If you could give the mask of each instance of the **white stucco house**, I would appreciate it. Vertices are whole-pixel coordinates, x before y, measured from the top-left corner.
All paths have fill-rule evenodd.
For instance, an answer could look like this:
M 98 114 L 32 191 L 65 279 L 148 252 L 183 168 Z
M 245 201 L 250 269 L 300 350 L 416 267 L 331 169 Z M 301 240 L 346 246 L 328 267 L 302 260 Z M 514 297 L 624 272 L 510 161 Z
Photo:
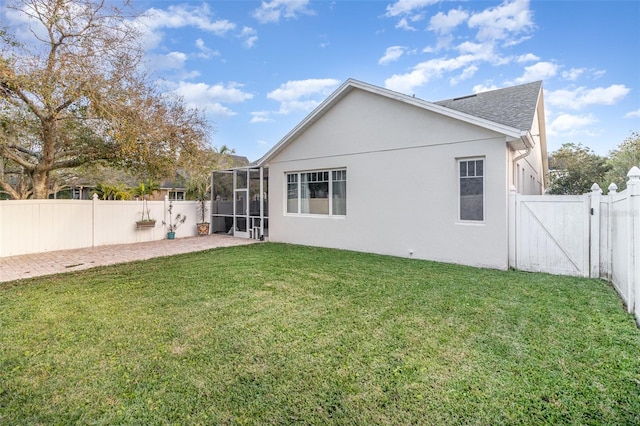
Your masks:
M 537 82 L 436 102 L 430 102 L 355 80 L 348 80 L 292 130 L 263 157 L 251 166 L 215 174 L 212 213 L 215 231 L 256 238 L 268 234 L 269 241 L 337 248 L 503 269 L 508 268 L 508 194 L 512 184 L 521 194 L 542 194 L 545 189 L 547 159 L 542 82 Z

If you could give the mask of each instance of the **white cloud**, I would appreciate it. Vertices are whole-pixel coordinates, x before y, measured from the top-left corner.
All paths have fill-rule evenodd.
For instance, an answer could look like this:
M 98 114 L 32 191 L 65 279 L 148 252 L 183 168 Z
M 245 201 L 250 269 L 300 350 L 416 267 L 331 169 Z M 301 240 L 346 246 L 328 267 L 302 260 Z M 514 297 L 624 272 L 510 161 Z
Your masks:
M 240 103 L 253 98 L 252 94 L 242 91 L 243 84 L 234 82 L 230 82 L 225 85 L 221 83 L 213 85 L 209 85 L 205 83 L 196 83 L 180 82 L 173 91 L 182 97 L 187 105 L 191 107 L 196 107 L 214 115 L 231 116 L 237 114 L 224 105 L 223 107 L 223 103 Z
M 510 2 L 506 1 L 497 7 L 487 9 L 481 12 L 474 14 L 469 18 L 468 22 L 469 28 L 478 28 L 477 39 L 481 41 L 498 40 L 504 40 L 511 36 L 530 31 L 534 26 L 528 0 L 515 0 Z
M 416 31 L 416 28 L 412 25 L 425 19 L 426 15 L 423 9 L 433 4 L 437 3 L 441 0 L 399 0 L 392 4 L 387 5 L 385 16 L 393 18 L 400 18 L 395 27 L 396 28 L 411 31 Z
M 460 9 L 452 9 L 446 14 L 439 12 L 430 19 L 429 29 L 440 34 L 448 34 L 456 27 L 465 21 L 469 17 L 469 13 Z
M 461 81 L 466 80 L 474 76 L 476 72 L 477 72 L 479 68 L 475 65 L 471 65 L 463 70 L 463 71 L 458 77 L 454 77 L 450 79 L 450 83 L 451 85 L 455 85 Z
M 624 115 L 624 118 L 632 118 L 639 117 L 640 119 L 640 109 L 637 110 L 629 112 Z
M 425 7 L 438 2 L 440 0 L 399 0 L 391 5 L 387 5 L 386 10 L 386 16 L 391 17 L 410 14 Z
M 207 47 L 205 43 L 202 39 L 198 38 L 195 42 L 195 44 L 196 48 L 201 52 L 196 55 L 199 57 L 205 59 L 207 59 L 213 56 L 219 56 L 220 54 L 219 52 L 211 49 Z
M 314 11 L 308 8 L 309 0 L 273 0 L 269 1 L 262 1 L 261 6 L 253 11 L 252 16 L 261 23 L 277 23 L 282 18 L 288 19 L 295 18 L 302 14 L 309 15 L 315 15 Z
M 412 93 L 415 88 L 423 85 L 436 78 L 444 77 L 449 73 L 458 75 L 448 75 L 449 83 L 453 85 L 476 74 L 483 63 L 488 63 L 494 66 L 504 65 L 517 61 L 522 64 L 540 60 L 536 55 L 529 53 L 516 57 L 503 55 L 500 49 L 521 42 L 529 37 L 529 33 L 535 28 L 529 0 L 505 0 L 502 4 L 474 13 L 460 8 L 436 13 L 430 20 L 428 29 L 438 33 L 437 43 L 422 49 L 423 53 L 432 53 L 444 50 L 458 50 L 459 56 L 454 58 L 442 57 L 418 63 L 406 73 L 393 75 L 385 80 L 385 87 L 404 93 Z M 400 0 L 388 6 L 386 16 L 396 16 L 403 19 L 406 26 L 427 6 L 435 2 L 428 0 Z M 524 75 L 516 81 L 528 81 L 547 78 L 556 74 L 558 66 L 549 62 L 540 62 L 525 68 Z M 461 37 L 453 32 L 466 22 L 469 28 L 476 31 L 474 39 L 464 38 L 456 45 L 452 44 Z
M 195 71 L 188 72 L 184 72 L 179 75 L 179 77 L 183 80 L 189 80 L 194 79 L 200 76 L 201 75 L 200 71 L 194 70 Z
M 503 44 L 503 47 L 509 47 L 517 45 L 522 43 L 527 40 L 531 39 L 531 36 L 522 36 L 520 37 L 506 40 Z
M 481 84 L 479 85 L 475 85 L 473 88 L 473 93 L 478 93 L 490 91 L 498 89 L 499 88 L 495 85 L 493 84 L 489 85 L 485 85 Z
M 577 80 L 586 70 L 583 68 L 571 68 L 570 70 L 562 72 L 562 77 L 565 79 L 573 81 Z
M 392 46 L 387 48 L 384 56 L 378 60 L 378 64 L 384 65 L 395 61 L 399 59 L 403 54 L 406 48 L 402 46 Z
M 177 70 L 181 73 L 188 58 L 188 56 L 182 52 L 174 52 L 176 51 L 165 54 L 147 54 L 146 57 L 147 62 L 150 67 L 155 70 Z M 183 74 L 180 78 L 186 78 Z M 193 78 L 193 75 L 189 76 Z
M 256 30 L 250 27 L 248 27 L 244 26 L 239 36 L 240 38 L 244 39 L 244 43 L 245 47 L 250 48 L 254 46 L 258 39 L 257 32 Z
M 608 87 L 600 87 L 592 89 L 588 89 L 585 87 L 579 87 L 571 89 L 562 89 L 549 92 L 545 95 L 546 101 L 551 105 L 577 110 L 590 105 L 612 105 L 616 103 L 626 96 L 631 90 L 623 85 L 612 85 Z
M 149 9 L 132 23 L 141 33 L 141 45 L 147 51 L 151 51 L 159 47 L 165 36 L 162 29 L 177 29 L 191 27 L 222 37 L 232 34 L 237 31 L 237 25 L 229 20 L 216 18 L 207 4 L 203 2 L 202 6 L 193 6 L 186 4 L 168 6 L 166 10 L 154 8 Z M 246 47 L 252 47 L 258 39 L 256 30 L 244 26 L 236 36 L 241 39 Z M 199 57 L 219 56 L 219 52 L 211 50 L 204 49 L 204 42 L 200 39 L 195 44 L 200 50 Z
M 567 134 L 571 135 L 576 133 L 583 128 L 591 125 L 599 121 L 592 115 L 573 115 L 564 113 L 566 114 L 561 114 L 550 123 L 547 127 L 547 131 L 549 135 Z
M 548 62 L 539 62 L 533 65 L 525 67 L 525 70 L 523 75 L 515 80 L 516 83 L 525 83 L 539 80 L 543 80 L 550 77 L 557 75 L 558 65 Z
M 604 70 L 598 70 L 593 73 L 594 75 L 594 79 L 598 79 L 602 77 L 606 74 L 606 71 Z
M 174 68 L 179 69 L 183 67 L 187 59 L 187 55 L 182 52 L 171 52 L 163 56 L 164 60 L 164 68 Z
M 400 29 L 402 29 L 410 31 L 416 31 L 416 28 L 410 25 L 407 18 L 403 18 L 399 20 L 395 27 L 395 28 Z
M 252 117 L 250 121 L 250 123 L 262 123 L 271 122 L 274 120 L 270 118 L 270 113 L 267 111 L 257 111 L 255 112 L 251 112 Z
M 293 111 L 308 111 L 314 108 L 336 88 L 341 81 L 333 79 L 306 79 L 308 80 L 289 81 L 283 84 L 278 88 L 268 93 L 267 98 L 280 102 L 280 106 L 279 113 L 287 114 Z
M 477 43 L 466 41 L 456 47 L 460 54 L 465 55 L 472 55 L 478 61 L 485 61 L 495 65 L 497 65 L 505 63 L 506 59 L 501 58 L 495 51 L 495 45 L 492 43 Z
M 462 55 L 453 59 L 440 58 L 427 61 L 417 64 L 410 73 L 402 74 L 396 74 L 385 80 L 385 88 L 407 94 L 412 93 L 414 88 L 424 85 L 432 79 L 437 77 L 441 77 L 444 72 L 451 72 L 469 66 L 476 58 L 472 55 Z
M 451 45 L 454 40 L 453 34 L 447 34 L 437 38 L 437 42 L 435 47 L 431 46 L 426 47 L 421 51 L 424 53 L 433 53 L 438 51 L 443 50 L 449 49 Z
M 208 6 L 205 4 L 199 7 L 193 7 L 184 5 L 171 5 L 165 10 L 153 8 L 147 10 L 143 17 L 139 18 L 139 23 L 145 28 L 152 32 L 162 28 L 181 28 L 191 26 L 214 34 L 220 36 L 224 35 L 236 28 L 237 25 L 225 19 L 214 19 Z
M 523 55 L 517 56 L 519 57 L 515 60 L 519 63 L 530 62 L 539 61 L 539 57 L 531 53 L 528 53 Z

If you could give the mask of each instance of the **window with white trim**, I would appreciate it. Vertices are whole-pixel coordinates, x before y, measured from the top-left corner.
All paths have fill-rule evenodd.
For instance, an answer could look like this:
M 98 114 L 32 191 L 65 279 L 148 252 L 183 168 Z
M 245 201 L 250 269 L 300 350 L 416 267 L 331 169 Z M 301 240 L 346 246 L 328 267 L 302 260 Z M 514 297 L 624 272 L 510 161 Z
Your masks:
M 336 170 L 309 171 L 290 173 L 286 173 L 287 187 L 287 201 L 286 212 L 290 214 L 341 216 L 346 216 L 346 170 L 341 168 Z
M 185 191 L 183 190 L 169 190 L 168 193 L 169 199 L 172 200 L 185 200 Z
M 484 221 L 484 159 L 475 158 L 473 159 L 458 160 L 459 178 L 459 221 Z

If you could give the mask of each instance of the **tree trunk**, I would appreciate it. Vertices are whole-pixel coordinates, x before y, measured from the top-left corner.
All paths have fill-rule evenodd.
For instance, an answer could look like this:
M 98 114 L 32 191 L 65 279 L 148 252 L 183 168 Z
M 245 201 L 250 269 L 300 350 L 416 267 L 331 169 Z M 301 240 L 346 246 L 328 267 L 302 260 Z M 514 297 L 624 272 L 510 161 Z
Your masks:
M 32 175 L 33 195 L 33 199 L 47 199 L 49 195 L 48 184 L 48 172 L 39 171 L 35 171 Z

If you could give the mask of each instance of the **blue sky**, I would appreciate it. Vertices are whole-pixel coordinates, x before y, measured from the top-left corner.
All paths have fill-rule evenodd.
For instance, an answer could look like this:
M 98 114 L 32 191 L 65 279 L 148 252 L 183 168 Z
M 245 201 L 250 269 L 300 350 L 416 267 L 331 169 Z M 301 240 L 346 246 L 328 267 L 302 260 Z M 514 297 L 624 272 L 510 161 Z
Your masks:
M 566 142 L 582 143 L 600 154 L 607 154 L 634 131 L 640 131 L 640 38 L 637 27 L 640 22 L 640 1 L 448 1 L 426 0 L 373 1 L 317 1 L 289 0 L 241 1 L 156 1 L 134 0 L 134 5 L 147 16 L 139 21 L 150 70 L 167 91 L 176 91 L 189 104 L 203 109 L 215 128 L 211 144 L 229 146 L 252 161 L 258 159 L 346 79 L 353 78 L 432 101 L 538 80 L 544 81 L 548 142 L 550 153 Z

